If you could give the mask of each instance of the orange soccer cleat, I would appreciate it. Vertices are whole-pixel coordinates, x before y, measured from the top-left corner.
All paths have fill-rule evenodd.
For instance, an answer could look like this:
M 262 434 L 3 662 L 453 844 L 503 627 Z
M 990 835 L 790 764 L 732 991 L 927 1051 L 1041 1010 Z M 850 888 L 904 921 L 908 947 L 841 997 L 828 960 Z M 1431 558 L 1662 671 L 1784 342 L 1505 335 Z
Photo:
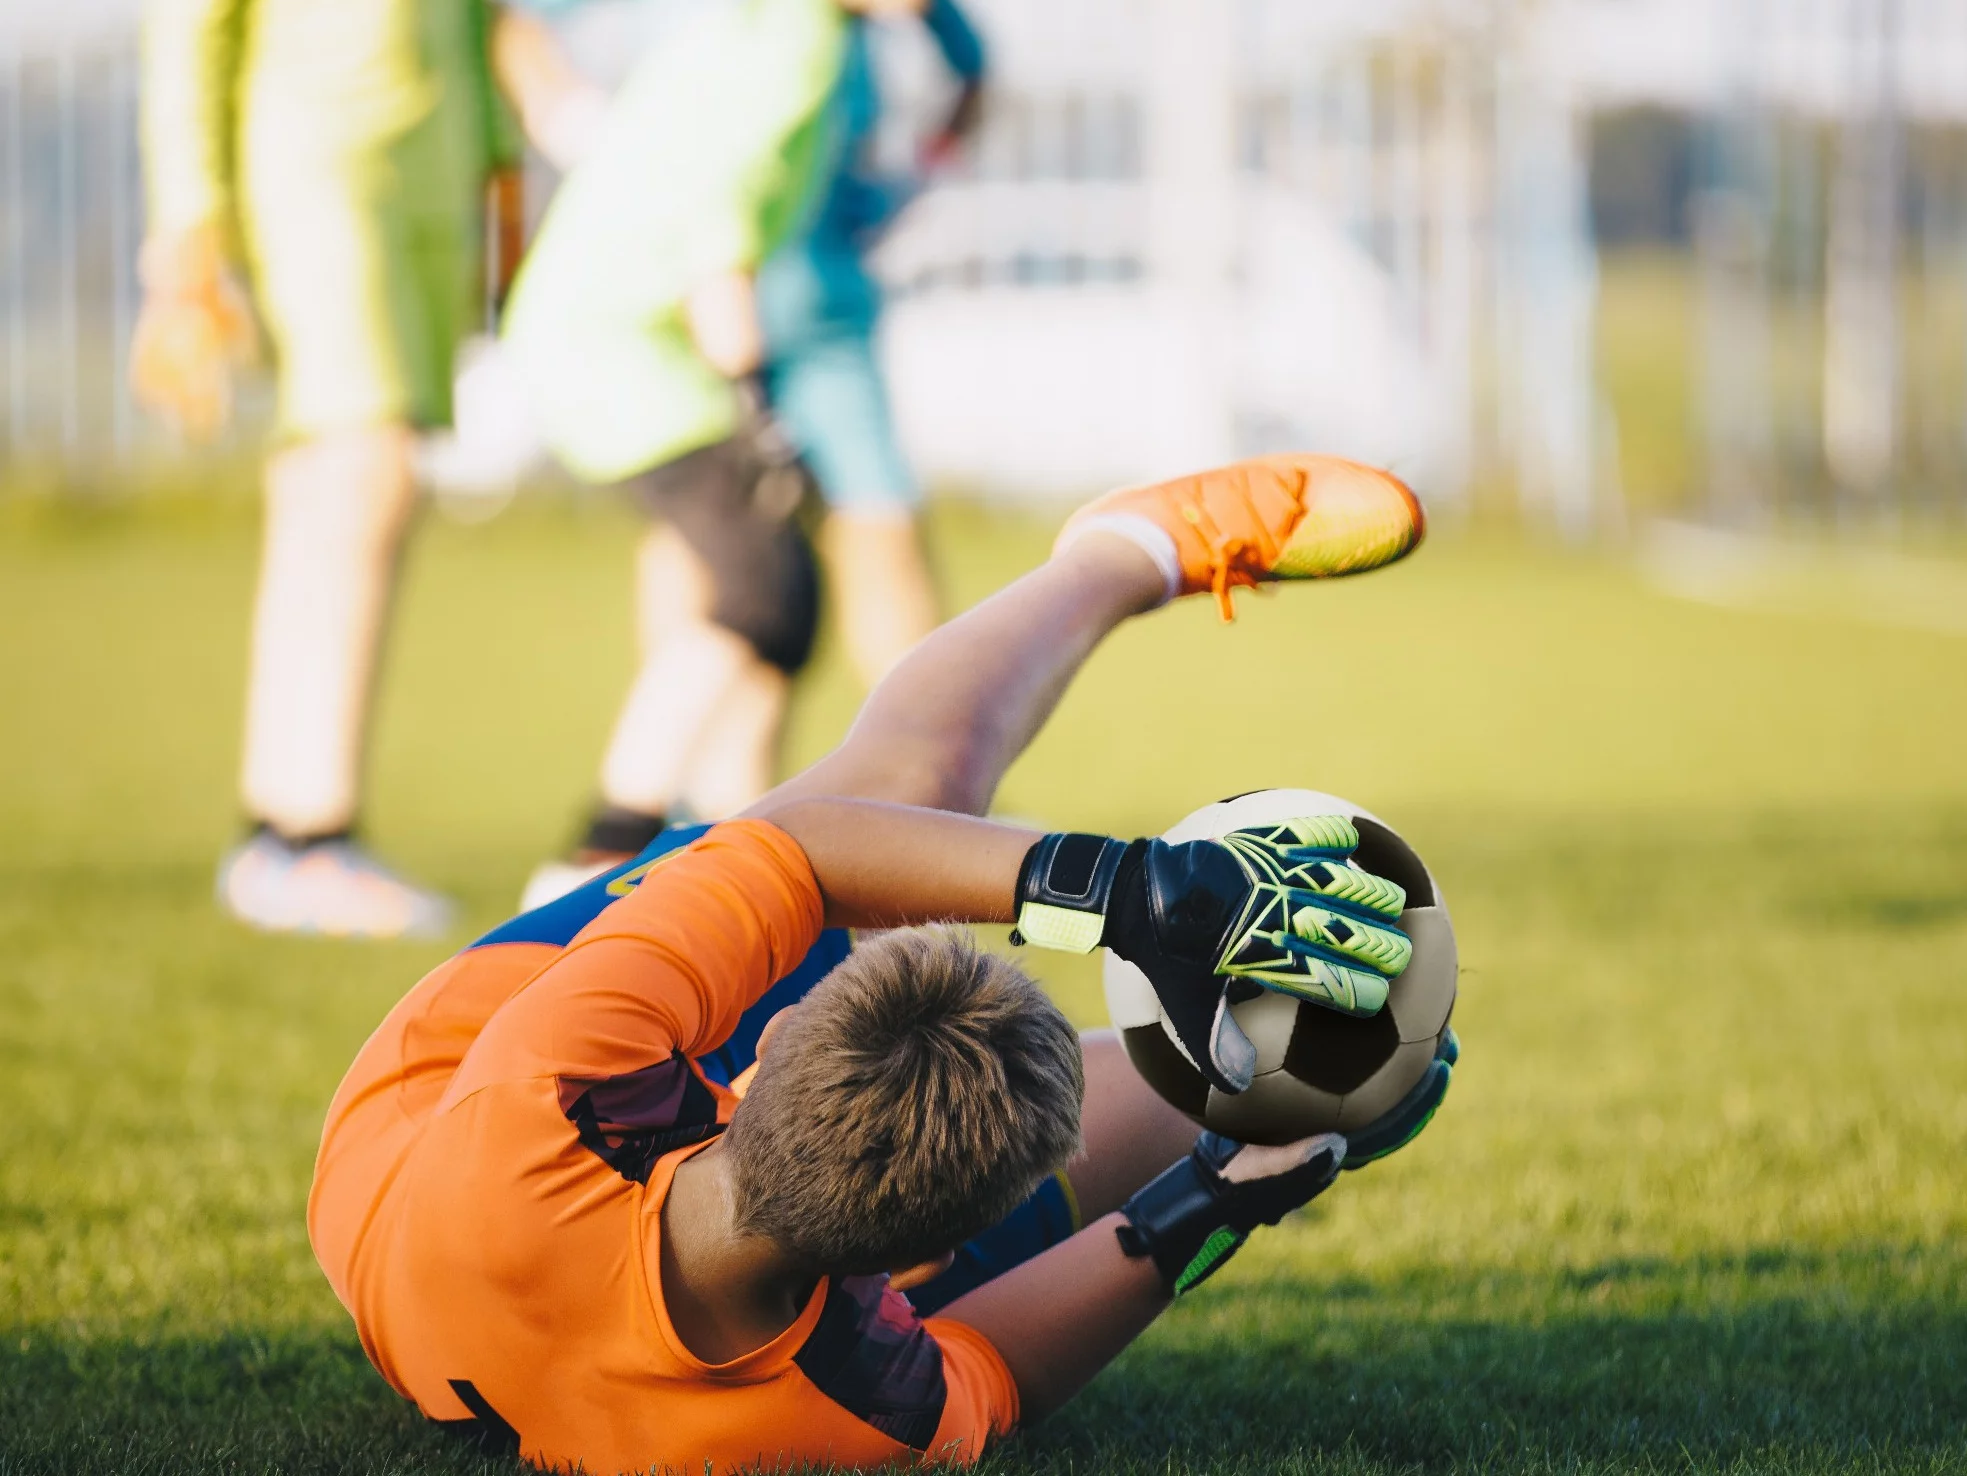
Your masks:
M 1083 533 L 1102 526 L 1145 545 L 1143 522 L 1159 529 L 1172 541 L 1177 568 L 1170 568 L 1170 595 L 1213 591 L 1225 620 L 1233 619 L 1232 589 L 1279 580 L 1326 578 L 1368 571 L 1400 559 L 1420 544 L 1425 532 L 1425 514 L 1413 491 L 1390 473 L 1332 456 L 1283 455 L 1248 460 L 1200 474 L 1148 486 L 1113 491 L 1081 508 L 1068 520 L 1055 547 L 1061 548 Z

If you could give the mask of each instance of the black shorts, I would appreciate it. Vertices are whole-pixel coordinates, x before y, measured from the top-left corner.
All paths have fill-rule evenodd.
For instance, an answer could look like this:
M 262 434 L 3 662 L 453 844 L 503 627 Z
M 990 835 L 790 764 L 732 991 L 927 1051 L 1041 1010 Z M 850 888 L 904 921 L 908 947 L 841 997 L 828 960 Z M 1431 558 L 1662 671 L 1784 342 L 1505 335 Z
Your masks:
M 812 485 L 803 463 L 781 450 L 772 435 L 746 429 L 729 439 L 699 449 L 629 479 L 626 485 L 650 513 L 670 523 L 706 566 L 713 582 L 711 620 L 747 640 L 762 660 L 791 675 L 808 661 L 819 622 L 819 574 L 813 548 L 799 515 Z

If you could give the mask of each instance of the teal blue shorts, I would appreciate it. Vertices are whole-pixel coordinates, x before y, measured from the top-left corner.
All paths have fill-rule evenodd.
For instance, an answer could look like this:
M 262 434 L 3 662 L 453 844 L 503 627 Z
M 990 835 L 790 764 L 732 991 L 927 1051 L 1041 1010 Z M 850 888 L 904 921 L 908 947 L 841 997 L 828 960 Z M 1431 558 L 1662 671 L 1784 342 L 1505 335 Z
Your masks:
M 773 410 L 812 470 L 828 508 L 850 512 L 914 511 L 922 501 L 919 488 L 896 441 L 887 395 L 870 332 L 843 325 L 838 330 L 806 334 L 780 352 L 766 370 L 766 386 Z

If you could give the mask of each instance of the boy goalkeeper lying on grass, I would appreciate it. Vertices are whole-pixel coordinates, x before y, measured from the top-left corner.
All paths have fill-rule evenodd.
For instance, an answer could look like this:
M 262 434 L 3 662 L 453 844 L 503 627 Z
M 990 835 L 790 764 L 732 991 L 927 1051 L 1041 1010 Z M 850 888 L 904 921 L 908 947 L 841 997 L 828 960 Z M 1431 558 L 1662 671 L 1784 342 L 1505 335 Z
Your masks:
M 590 1471 L 974 1459 L 991 1440 L 1058 1407 L 1244 1238 L 1330 1186 L 1347 1154 L 1336 1134 L 1266 1149 L 1203 1135 L 1139 1081 L 1110 1035 L 1077 1036 L 1028 977 L 934 922 L 1016 922 L 1034 943 L 1110 946 L 1149 974 L 1191 1058 L 1224 1090 L 1248 1084 L 1217 964 L 1235 953 L 1249 885 L 1220 846 L 1038 834 L 976 818 L 1093 648 L 1117 625 L 1176 596 L 1268 580 L 1358 572 L 1403 556 L 1421 538 L 1419 505 L 1392 478 L 1328 458 L 1273 458 L 1099 500 L 1070 520 L 1051 561 L 925 640 L 875 692 L 842 747 L 734 821 L 668 832 L 633 862 L 495 931 L 418 983 L 362 1050 L 330 1108 L 308 1213 L 312 1245 L 379 1371 L 422 1410 L 546 1465 Z M 1393 923 L 1322 930 L 1326 898 L 1306 890 L 1290 908 L 1306 947 L 1297 993 L 1351 1013 L 1373 1014 L 1406 953 Z M 1427 1099 L 1369 1132 L 1377 1157 L 1419 1132 L 1447 1086 L 1444 1064 Z M 845 928 L 896 929 L 849 950 Z

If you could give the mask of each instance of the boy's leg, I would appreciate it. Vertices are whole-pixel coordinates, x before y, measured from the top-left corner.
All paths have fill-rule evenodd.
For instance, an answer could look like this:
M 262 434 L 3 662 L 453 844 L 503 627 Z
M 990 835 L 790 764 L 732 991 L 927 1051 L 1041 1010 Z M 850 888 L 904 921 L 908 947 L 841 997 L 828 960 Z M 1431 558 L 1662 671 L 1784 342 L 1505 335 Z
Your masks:
M 771 329 L 777 345 L 767 372 L 772 410 L 800 449 L 827 503 L 828 515 L 818 537 L 837 620 L 849 659 L 867 688 L 876 685 L 938 622 L 938 604 L 918 526 L 921 492 L 897 441 L 869 321 L 809 320 L 803 316 Z
M 793 504 L 776 505 L 773 495 L 791 490 L 747 430 L 639 474 L 625 483 L 662 522 L 645 538 L 638 558 L 637 592 L 642 664 L 618 719 L 602 765 L 599 802 L 571 859 L 537 867 L 521 896 L 522 912 L 544 904 L 659 835 L 677 801 L 712 804 L 712 819 L 757 800 L 774 768 L 787 683 L 807 658 L 817 624 L 818 589 L 813 554 L 792 515 Z
M 762 664 L 790 678 L 807 660 L 816 624 L 817 584 L 811 550 L 791 516 L 793 505 L 769 506 L 772 495 L 788 490 L 748 432 L 689 452 L 630 480 L 640 499 L 666 524 L 645 542 L 638 582 L 645 664 L 603 764 L 603 799 L 617 807 L 657 815 L 676 800 L 725 695 L 742 683 L 769 691 L 754 675 Z M 769 721 L 747 728 L 753 769 L 768 767 L 777 725 Z
M 753 656 L 731 684 L 692 754 L 682 789 L 683 800 L 693 817 L 715 820 L 734 814 L 756 801 L 770 786 L 775 776 L 784 715 L 791 681 L 784 673 Z
M 407 427 L 396 425 L 324 434 L 281 451 L 268 466 L 263 554 L 254 614 L 241 798 L 256 831 L 221 861 L 216 887 L 223 907 L 261 929 L 360 936 L 437 936 L 449 926 L 450 904 L 384 868 L 352 839 L 377 661 L 394 586 L 397 557 L 414 501 Z
M 392 427 L 330 435 L 299 444 L 276 455 L 268 467 L 264 547 L 254 623 L 243 789 L 248 812 L 288 836 L 305 836 L 345 831 L 355 820 L 359 768 L 368 704 L 400 544 L 414 501 L 407 429 Z
M 829 796 L 864 798 L 974 814 L 985 813 L 1002 775 L 1050 715 L 1070 681 L 1103 638 L 1121 623 L 1164 602 L 1167 585 L 1162 571 L 1140 547 L 1111 534 L 1089 534 L 1034 571 L 937 630 L 913 649 L 872 693 L 840 748 L 772 791 L 772 800 Z
M 1179 594 L 1213 591 L 1228 613 L 1229 593 L 1236 585 L 1362 572 L 1400 558 L 1419 543 L 1425 523 L 1412 491 L 1387 474 L 1332 457 L 1280 456 L 1244 462 L 1166 483 L 1112 493 L 1075 513 L 1049 562 L 931 634 L 875 689 L 840 749 L 775 790 L 769 800 L 828 797 L 866 798 L 974 814 L 984 813 L 1005 770 L 1034 737 L 1091 651 L 1118 624 Z
M 646 533 L 636 560 L 637 623 L 642 663 L 614 729 L 601 769 L 601 799 L 612 807 L 660 816 L 678 799 L 690 760 L 726 694 L 755 658 L 743 638 L 709 622 L 710 578 L 700 559 L 671 525 L 661 524 Z
M 551 859 L 535 868 L 521 894 L 519 912 L 529 912 L 563 896 L 640 851 L 665 829 L 678 799 L 687 797 L 694 756 L 718 729 L 720 715 L 735 698 L 742 702 L 748 676 L 760 663 L 745 640 L 708 620 L 710 577 L 701 560 L 672 526 L 662 522 L 646 532 L 638 547 L 635 565 L 636 629 L 640 664 L 615 723 L 600 769 L 600 794 L 569 857 Z
M 856 672 L 870 688 L 887 674 L 937 624 L 937 603 L 916 515 L 906 507 L 866 510 L 849 507 L 831 512 L 821 530 L 820 545 L 828 571 L 843 639 Z

